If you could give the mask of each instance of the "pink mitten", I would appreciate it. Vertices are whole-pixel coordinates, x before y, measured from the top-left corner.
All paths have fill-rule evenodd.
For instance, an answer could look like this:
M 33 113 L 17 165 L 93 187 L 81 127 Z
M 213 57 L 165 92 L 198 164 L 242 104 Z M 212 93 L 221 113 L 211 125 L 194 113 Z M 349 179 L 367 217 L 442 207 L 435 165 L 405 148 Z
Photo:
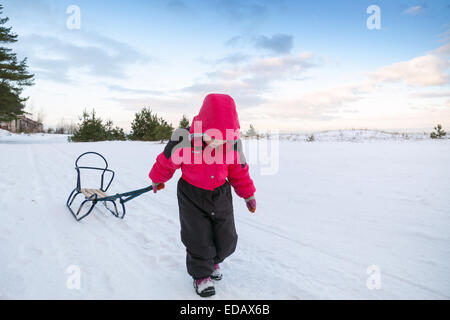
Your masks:
M 256 200 L 254 196 L 252 196 L 246 199 L 245 200 L 248 210 L 253 213 L 256 211 Z
M 152 182 L 153 189 L 153 193 L 157 193 L 158 190 L 164 189 L 165 186 L 164 183 L 156 183 Z

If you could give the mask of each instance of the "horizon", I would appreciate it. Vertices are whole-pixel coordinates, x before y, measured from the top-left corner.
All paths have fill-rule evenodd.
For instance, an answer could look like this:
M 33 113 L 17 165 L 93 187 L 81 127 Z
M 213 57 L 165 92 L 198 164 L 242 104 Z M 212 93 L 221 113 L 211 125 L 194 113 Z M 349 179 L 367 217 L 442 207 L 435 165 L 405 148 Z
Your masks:
M 28 98 L 26 110 L 35 116 L 44 113 L 44 127 L 56 127 L 62 121 L 77 123 L 83 110 L 95 108 L 97 115 L 104 120 L 111 120 L 128 132 L 135 113 L 147 106 L 175 127 L 184 113 L 191 120 L 198 111 L 206 94 L 213 92 L 228 93 L 235 99 L 243 133 L 252 123 L 257 130 L 277 130 L 281 133 L 344 130 L 355 128 L 417 132 L 430 131 L 439 123 L 445 128 L 450 127 L 450 25 L 448 21 L 450 5 L 445 1 L 403 3 L 399 1 L 356 1 L 301 3 L 293 1 L 188 1 L 174 0 L 145 2 L 105 1 L 9 1 L 2 1 L 3 15 L 10 18 L 7 25 L 19 36 L 18 42 L 11 46 L 18 54 L 19 59 L 27 57 L 30 71 L 35 74 L 35 85 L 23 91 Z M 374 3 L 379 9 L 378 24 L 370 28 L 371 18 L 377 12 L 369 10 Z

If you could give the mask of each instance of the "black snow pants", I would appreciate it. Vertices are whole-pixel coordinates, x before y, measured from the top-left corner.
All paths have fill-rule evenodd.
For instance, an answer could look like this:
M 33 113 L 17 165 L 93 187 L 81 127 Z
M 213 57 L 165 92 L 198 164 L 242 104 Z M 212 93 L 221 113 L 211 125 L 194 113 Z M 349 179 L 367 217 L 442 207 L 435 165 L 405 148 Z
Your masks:
M 181 178 L 179 179 L 177 188 L 177 192 L 181 230 L 181 239 L 186 248 L 186 258 L 187 272 L 195 279 L 199 279 L 209 277 L 213 271 L 214 264 L 220 263 L 235 251 L 238 236 L 235 227 L 232 201 L 231 186 L 227 180 L 224 184 L 211 191 L 196 187 Z

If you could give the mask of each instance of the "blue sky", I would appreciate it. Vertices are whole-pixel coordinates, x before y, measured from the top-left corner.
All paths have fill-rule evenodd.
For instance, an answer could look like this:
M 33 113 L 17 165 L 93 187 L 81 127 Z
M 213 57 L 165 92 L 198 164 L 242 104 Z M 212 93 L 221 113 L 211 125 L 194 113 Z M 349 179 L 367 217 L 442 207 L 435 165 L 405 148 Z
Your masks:
M 449 50 L 450 26 L 450 1 L 244 1 L 228 0 L 195 1 L 177 0 L 140 1 L 61 1 L 3 0 L 4 14 L 10 17 L 10 24 L 20 37 L 15 47 L 20 57 L 28 57 L 30 67 L 36 75 L 36 85 L 25 92 L 30 97 L 27 108 L 34 113 L 44 112 L 46 125 L 53 126 L 62 121 L 75 123 L 83 108 L 95 108 L 100 116 L 128 129 L 136 111 L 147 105 L 176 125 L 184 112 L 190 119 L 198 110 L 204 96 L 210 92 L 230 93 L 236 100 L 243 130 L 252 122 L 257 128 L 290 131 L 347 128 L 424 129 L 439 123 L 450 125 Z M 365 11 L 369 5 L 378 5 L 381 15 L 381 30 L 369 30 L 365 24 L 369 16 Z M 80 29 L 68 29 L 66 23 L 70 15 L 66 11 L 71 4 L 80 8 Z

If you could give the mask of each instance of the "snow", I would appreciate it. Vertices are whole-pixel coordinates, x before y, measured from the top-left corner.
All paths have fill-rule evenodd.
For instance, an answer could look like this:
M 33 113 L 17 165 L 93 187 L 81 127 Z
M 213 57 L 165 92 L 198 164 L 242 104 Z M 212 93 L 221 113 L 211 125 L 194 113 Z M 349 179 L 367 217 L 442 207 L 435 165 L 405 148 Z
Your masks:
M 216 295 L 210 299 L 450 299 L 450 140 L 368 138 L 339 142 L 341 132 L 315 136 L 324 138 L 312 143 L 280 139 L 280 171 L 274 175 L 261 175 L 261 164 L 251 164 L 251 173 L 256 185 L 258 208 L 255 214 L 248 213 L 243 200 L 234 195 L 235 218 L 239 238 L 237 251 L 222 264 L 223 279 L 216 286 Z M 0 235 L 0 299 L 201 299 L 195 293 L 185 266 L 185 249 L 180 240 L 176 185 L 180 172 L 158 194 L 148 193 L 127 203 L 128 213 L 124 220 L 117 219 L 102 209 L 97 209 L 83 221 L 77 223 L 66 209 L 65 202 L 76 181 L 74 161 L 84 151 L 96 151 L 105 155 L 116 174 L 110 193 L 127 191 L 149 185 L 148 173 L 157 154 L 162 151 L 164 145 L 154 142 L 129 142 L 68 143 L 65 135 L 13 135 L 0 130 L 0 204 L 1 212 Z M 370 290 L 366 284 L 368 278 L 367 269 L 373 265 L 379 267 L 381 288 Z M 71 266 L 80 267 L 81 289 L 69 289 L 67 283 Z M 344 136 L 352 137 L 353 133 L 345 131 Z
M 354 129 L 352 130 L 333 130 L 308 133 L 284 134 L 280 134 L 280 139 L 294 141 L 304 141 L 313 134 L 315 141 L 347 141 L 356 142 L 384 140 L 419 140 L 430 139 L 430 134 L 425 132 L 420 133 L 416 132 L 391 132 L 375 130 Z
M 43 143 L 63 143 L 67 142 L 68 135 L 60 134 L 62 135 L 56 134 L 47 134 L 43 133 L 33 134 L 19 133 L 21 134 L 12 133 L 6 130 L 0 129 L 0 143 L 20 144 L 25 143 L 25 144 L 38 143 L 38 144 Z
M 406 131 L 402 132 L 394 131 L 387 131 L 364 129 L 348 129 L 346 130 L 330 130 L 314 132 L 279 133 L 277 138 L 281 140 L 305 142 L 312 136 L 314 136 L 314 141 L 318 142 L 327 141 L 340 142 L 344 141 L 351 142 L 388 141 L 421 140 L 430 140 L 430 132 L 422 132 Z M 264 138 L 269 137 L 275 137 L 275 134 L 268 134 L 263 133 L 259 134 Z M 450 135 L 444 138 L 450 139 Z M 256 137 L 250 137 L 253 139 Z

